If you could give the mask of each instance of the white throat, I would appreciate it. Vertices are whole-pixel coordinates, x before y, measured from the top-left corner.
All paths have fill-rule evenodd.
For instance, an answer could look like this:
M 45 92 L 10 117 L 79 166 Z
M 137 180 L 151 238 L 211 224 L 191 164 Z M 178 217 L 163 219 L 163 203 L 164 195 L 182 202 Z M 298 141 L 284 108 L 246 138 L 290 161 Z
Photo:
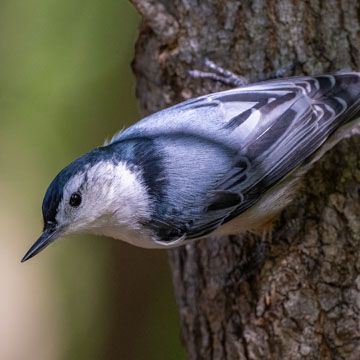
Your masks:
M 143 227 L 142 222 L 150 220 L 151 212 L 149 196 L 140 171 L 132 167 L 131 170 L 125 162 L 120 162 L 116 165 L 111 161 L 102 161 L 87 169 L 83 173 L 77 174 L 68 185 L 64 188 L 64 198 L 71 196 L 69 195 L 83 184 L 83 202 L 74 221 L 70 224 L 68 233 L 88 233 L 108 236 L 128 242 L 138 246 L 147 247 L 151 246 L 152 241 L 151 236 Z M 59 219 L 60 224 L 63 219 Z

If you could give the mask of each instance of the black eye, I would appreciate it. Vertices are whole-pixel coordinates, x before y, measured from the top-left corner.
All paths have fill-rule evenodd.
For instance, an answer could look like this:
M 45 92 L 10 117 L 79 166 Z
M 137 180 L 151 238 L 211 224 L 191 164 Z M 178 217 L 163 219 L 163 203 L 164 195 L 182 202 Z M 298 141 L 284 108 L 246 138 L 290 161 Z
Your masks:
M 72 207 L 78 207 L 81 203 L 82 199 L 80 194 L 77 192 L 76 192 L 72 194 L 70 198 L 69 202 Z

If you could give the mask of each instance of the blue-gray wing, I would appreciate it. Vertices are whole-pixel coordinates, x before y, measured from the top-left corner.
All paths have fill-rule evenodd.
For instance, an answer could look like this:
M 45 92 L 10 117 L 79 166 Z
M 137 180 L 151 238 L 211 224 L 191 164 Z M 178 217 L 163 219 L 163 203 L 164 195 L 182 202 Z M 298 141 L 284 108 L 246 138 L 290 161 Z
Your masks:
M 214 181 L 206 186 L 216 194 L 200 201 L 208 203 L 202 208 L 196 203 L 201 213 L 194 221 L 186 220 L 181 233 L 186 233 L 188 238 L 203 236 L 212 231 L 222 224 L 248 209 L 268 190 L 281 179 L 307 159 L 321 147 L 335 130 L 357 118 L 360 111 L 360 73 L 340 73 L 333 75 L 322 75 L 310 77 L 298 77 L 273 80 L 196 98 L 159 112 L 141 121 L 121 134 L 115 141 L 133 136 L 170 137 L 175 135 L 221 145 L 229 150 L 233 155 L 233 162 L 225 170 L 209 169 L 208 177 L 213 175 Z M 197 151 L 208 148 L 204 146 Z M 173 228 L 179 225 L 168 225 Z M 235 200 L 231 201 L 231 193 Z

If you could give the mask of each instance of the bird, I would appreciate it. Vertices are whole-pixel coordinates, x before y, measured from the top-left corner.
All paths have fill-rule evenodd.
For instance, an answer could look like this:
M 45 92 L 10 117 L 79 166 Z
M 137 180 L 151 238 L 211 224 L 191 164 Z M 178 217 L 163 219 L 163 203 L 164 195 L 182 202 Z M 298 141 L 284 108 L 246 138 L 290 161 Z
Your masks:
M 236 234 L 255 229 L 270 220 L 291 202 L 300 178 L 320 157 L 359 124 L 360 108 L 360 73 L 348 71 L 329 75 L 300 76 L 268 80 L 194 98 L 154 113 L 115 135 L 110 141 L 78 158 L 59 172 L 46 191 L 42 205 L 44 226 L 42 234 L 21 260 L 25 262 L 60 237 L 82 233 L 108 236 L 145 248 L 169 248 L 182 245 L 212 235 Z

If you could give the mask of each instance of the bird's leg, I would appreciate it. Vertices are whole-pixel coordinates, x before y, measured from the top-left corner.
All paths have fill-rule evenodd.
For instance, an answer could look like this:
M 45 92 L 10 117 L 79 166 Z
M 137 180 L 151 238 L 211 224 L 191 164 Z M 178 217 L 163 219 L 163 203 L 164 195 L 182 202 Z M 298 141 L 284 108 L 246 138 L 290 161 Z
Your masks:
M 195 78 L 210 79 L 221 82 L 227 85 L 231 85 L 235 87 L 240 87 L 248 84 L 249 82 L 246 78 L 238 75 L 226 69 L 219 66 L 212 61 L 205 57 L 205 65 L 214 72 L 206 72 L 198 70 L 190 70 L 189 74 Z M 297 59 L 283 68 L 279 69 L 255 79 L 255 81 L 249 81 L 253 83 L 273 79 L 280 77 L 284 75 L 294 69 L 300 63 Z
M 284 67 L 273 71 L 257 78 L 254 82 L 259 82 L 278 78 L 295 69 L 298 64 L 299 66 L 300 62 L 297 60 L 295 60 L 290 63 L 289 63 Z
M 205 65 L 210 69 L 217 73 L 221 76 L 228 80 L 229 84 L 231 84 L 238 87 L 248 84 L 248 80 L 246 78 L 236 74 L 224 68 L 223 68 L 216 64 L 212 61 L 207 58 L 205 58 Z
M 231 85 L 235 87 L 240 87 L 248 84 L 248 80 L 225 69 L 219 66 L 207 58 L 205 58 L 205 65 L 214 72 L 205 72 L 197 70 L 189 70 L 189 74 L 195 78 L 210 79 L 221 82 L 227 85 Z

